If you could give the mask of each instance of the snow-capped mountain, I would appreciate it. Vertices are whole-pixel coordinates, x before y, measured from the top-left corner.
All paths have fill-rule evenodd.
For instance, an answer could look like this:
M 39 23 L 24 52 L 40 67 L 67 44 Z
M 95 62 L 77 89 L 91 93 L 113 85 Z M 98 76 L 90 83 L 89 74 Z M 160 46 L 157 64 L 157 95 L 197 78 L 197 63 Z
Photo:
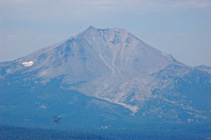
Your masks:
M 191 122 L 210 121 L 210 114 L 211 84 L 211 75 L 207 72 L 200 69 L 202 68 L 193 68 L 179 62 L 170 55 L 160 51 L 148 45 L 130 33 L 122 29 L 97 29 L 91 26 L 83 32 L 77 35 L 59 43 L 37 51 L 27 56 L 13 61 L 0 63 L 0 75 L 1 97 L 9 95 L 12 99 L 16 97 L 11 94 L 4 95 L 9 92 L 8 88 L 17 85 L 24 91 L 24 87 L 31 92 L 36 91 L 36 97 L 31 99 L 34 103 L 38 102 L 42 108 L 48 108 L 47 105 L 40 103 L 40 96 L 38 91 L 44 88 L 49 88 L 56 80 L 56 86 L 58 90 L 73 91 L 73 90 L 81 93 L 88 98 L 93 98 L 94 102 L 98 107 L 103 106 L 102 103 L 108 108 L 113 108 L 116 105 L 122 109 L 119 110 L 130 110 L 130 115 L 142 117 L 143 118 L 148 117 L 154 120 L 158 119 L 163 121 L 178 122 Z M 9 98 L 5 98 L 1 103 L 1 111 L 4 109 L 9 110 L 5 104 Z M 42 102 L 49 102 L 50 98 L 46 97 Z M 114 113 L 119 111 L 112 109 Z M 68 113 L 66 112 L 60 112 L 60 114 Z M 45 96 L 50 96 L 47 92 Z

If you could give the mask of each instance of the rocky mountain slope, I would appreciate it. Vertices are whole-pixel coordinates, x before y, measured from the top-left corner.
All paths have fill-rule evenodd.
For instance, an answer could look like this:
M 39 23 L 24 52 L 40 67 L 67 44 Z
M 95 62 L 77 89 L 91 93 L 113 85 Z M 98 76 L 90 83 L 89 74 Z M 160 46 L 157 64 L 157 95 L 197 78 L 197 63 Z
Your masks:
M 13 61 L 0 63 L 0 94 L 1 98 L 0 102 L 2 114 L 7 114 L 5 117 L 11 116 L 12 110 L 17 107 L 22 108 L 19 101 L 14 99 L 23 100 L 26 105 L 25 100 L 29 100 L 31 104 L 32 108 L 36 109 L 41 108 L 50 114 L 49 108 L 55 107 L 58 102 L 62 102 L 61 108 L 70 107 L 66 104 L 72 100 L 72 94 L 66 94 L 59 99 L 55 99 L 61 93 L 72 92 L 74 91 L 86 99 L 85 108 L 92 102 L 98 108 L 102 108 L 101 112 L 109 110 L 112 117 L 108 117 L 103 112 L 105 118 L 113 119 L 115 115 L 131 117 L 132 116 L 144 119 L 157 120 L 164 122 L 191 123 L 210 122 L 211 88 L 211 75 L 206 71 L 199 68 L 194 68 L 183 64 L 179 62 L 171 56 L 148 45 L 130 33 L 122 29 L 97 29 L 91 26 L 83 32 L 77 35 L 59 43 L 37 51 L 27 56 Z M 60 93 L 55 93 L 49 87 L 53 84 Z M 68 109 L 63 112 L 57 114 L 71 114 Z M 10 88 L 16 88 L 20 90 L 19 92 L 11 91 Z M 40 92 L 44 89 L 49 89 L 44 92 Z M 19 113 L 14 111 L 14 115 Z M 92 112 L 96 109 L 91 108 Z M 26 91 L 31 94 L 27 95 Z M 82 112 L 75 111 L 79 114 Z M 48 91 L 52 91 L 51 95 Z M 64 104 L 63 100 L 67 100 Z M 76 100 L 73 104 L 77 104 Z

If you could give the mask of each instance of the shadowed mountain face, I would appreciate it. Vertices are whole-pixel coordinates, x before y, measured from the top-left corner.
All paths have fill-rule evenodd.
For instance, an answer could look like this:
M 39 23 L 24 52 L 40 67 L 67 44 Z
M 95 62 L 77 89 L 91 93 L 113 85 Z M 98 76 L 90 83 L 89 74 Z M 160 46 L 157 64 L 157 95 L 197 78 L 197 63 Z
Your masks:
M 28 110 L 32 109 L 38 110 L 37 114 L 39 115 L 41 110 L 49 115 L 54 112 L 47 110 L 53 106 L 56 108 L 55 112 L 62 108 L 70 107 L 68 103 L 72 101 L 73 95 L 70 93 L 76 92 L 77 100 L 71 104 L 77 108 L 86 108 L 88 105 L 88 111 L 93 112 L 102 108 L 101 112 L 107 120 L 117 120 L 123 116 L 124 122 L 129 121 L 125 118 L 135 117 L 153 120 L 158 120 L 162 122 L 175 122 L 177 123 L 210 122 L 211 82 L 211 75 L 206 71 L 201 68 L 193 68 L 180 63 L 171 56 L 153 48 L 126 31 L 122 29 L 97 29 L 93 27 L 89 28 L 76 36 L 54 45 L 35 52 L 25 57 L 13 61 L 0 63 L 0 94 L 1 98 L 0 102 L 2 115 L 6 117 L 18 114 L 18 112 L 12 113 L 12 109 L 18 108 L 20 109 L 25 105 L 29 105 Z M 57 114 L 70 114 L 71 111 L 67 109 Z M 79 116 L 85 112 L 76 110 L 75 114 Z M 19 89 L 18 94 L 9 88 Z M 59 108 L 55 106 L 58 102 L 62 103 Z M 110 117 L 104 115 L 109 110 Z M 58 93 L 52 91 L 53 86 Z M 83 103 L 77 106 L 77 101 Z M 23 100 L 22 105 L 18 100 Z M 42 93 L 43 89 L 48 89 Z M 90 103 L 95 105 L 90 107 Z M 94 117 L 100 117 L 99 114 Z M 27 104 L 25 100 L 29 100 Z M 56 97 L 59 96 L 59 101 Z

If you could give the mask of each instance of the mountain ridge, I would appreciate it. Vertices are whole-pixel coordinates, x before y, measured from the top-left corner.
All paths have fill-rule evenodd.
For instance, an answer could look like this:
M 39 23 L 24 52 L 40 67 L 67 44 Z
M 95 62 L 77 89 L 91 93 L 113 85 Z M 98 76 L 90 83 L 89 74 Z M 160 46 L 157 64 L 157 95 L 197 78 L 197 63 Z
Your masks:
M 210 111 L 209 107 L 210 103 L 209 99 L 211 91 L 210 85 L 211 83 L 211 78 L 209 73 L 198 68 L 194 68 L 181 63 L 171 56 L 148 45 L 130 33 L 122 29 L 97 29 L 91 26 L 88 29 L 73 37 L 67 39 L 59 43 L 37 51 L 26 56 L 13 61 L 0 63 L 0 86 L 2 91 L 6 91 L 1 96 L 6 96 L 8 86 L 20 85 L 23 92 L 25 87 L 30 87 L 28 91 L 32 94 L 34 89 L 42 91 L 41 87 L 46 88 L 56 80 L 56 86 L 61 93 L 65 91 L 76 91 L 90 97 L 108 101 L 113 104 L 120 105 L 131 111 L 130 115 L 143 118 L 147 117 L 164 121 L 168 121 L 180 123 L 201 122 L 210 121 Z M 33 99 L 33 102 L 41 102 L 37 96 L 40 96 L 38 91 Z M 50 102 L 47 97 L 43 102 Z M 49 95 L 47 91 L 45 91 L 46 96 Z M 205 102 L 202 106 L 199 102 Z M 58 96 L 55 92 L 53 95 Z M 6 98 L 2 102 L 6 102 Z M 191 97 L 192 93 L 195 96 Z M 2 106 L 7 107 L 2 103 Z M 51 103 L 52 107 L 55 104 Z

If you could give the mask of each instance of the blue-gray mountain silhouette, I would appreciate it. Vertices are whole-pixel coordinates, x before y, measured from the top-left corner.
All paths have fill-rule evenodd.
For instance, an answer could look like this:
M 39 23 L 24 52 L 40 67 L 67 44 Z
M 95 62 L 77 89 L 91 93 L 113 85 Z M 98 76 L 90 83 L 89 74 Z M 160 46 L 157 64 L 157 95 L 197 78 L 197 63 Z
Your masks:
M 91 26 L 86 30 L 76 36 L 67 39 L 59 43 L 37 51 L 29 55 L 13 61 L 5 62 L 0 62 L 0 99 L 1 125 L 34 126 L 46 126 L 53 127 L 52 120 L 52 115 L 56 114 L 62 118 L 63 125 L 67 127 L 73 126 L 82 127 L 110 128 L 119 127 L 126 125 L 132 127 L 136 124 L 140 127 L 142 123 L 149 122 L 157 122 L 181 124 L 193 124 L 210 123 L 211 87 L 211 75 L 201 67 L 191 67 L 179 62 L 170 55 L 160 51 L 148 45 L 130 33 L 122 29 L 97 29 Z

